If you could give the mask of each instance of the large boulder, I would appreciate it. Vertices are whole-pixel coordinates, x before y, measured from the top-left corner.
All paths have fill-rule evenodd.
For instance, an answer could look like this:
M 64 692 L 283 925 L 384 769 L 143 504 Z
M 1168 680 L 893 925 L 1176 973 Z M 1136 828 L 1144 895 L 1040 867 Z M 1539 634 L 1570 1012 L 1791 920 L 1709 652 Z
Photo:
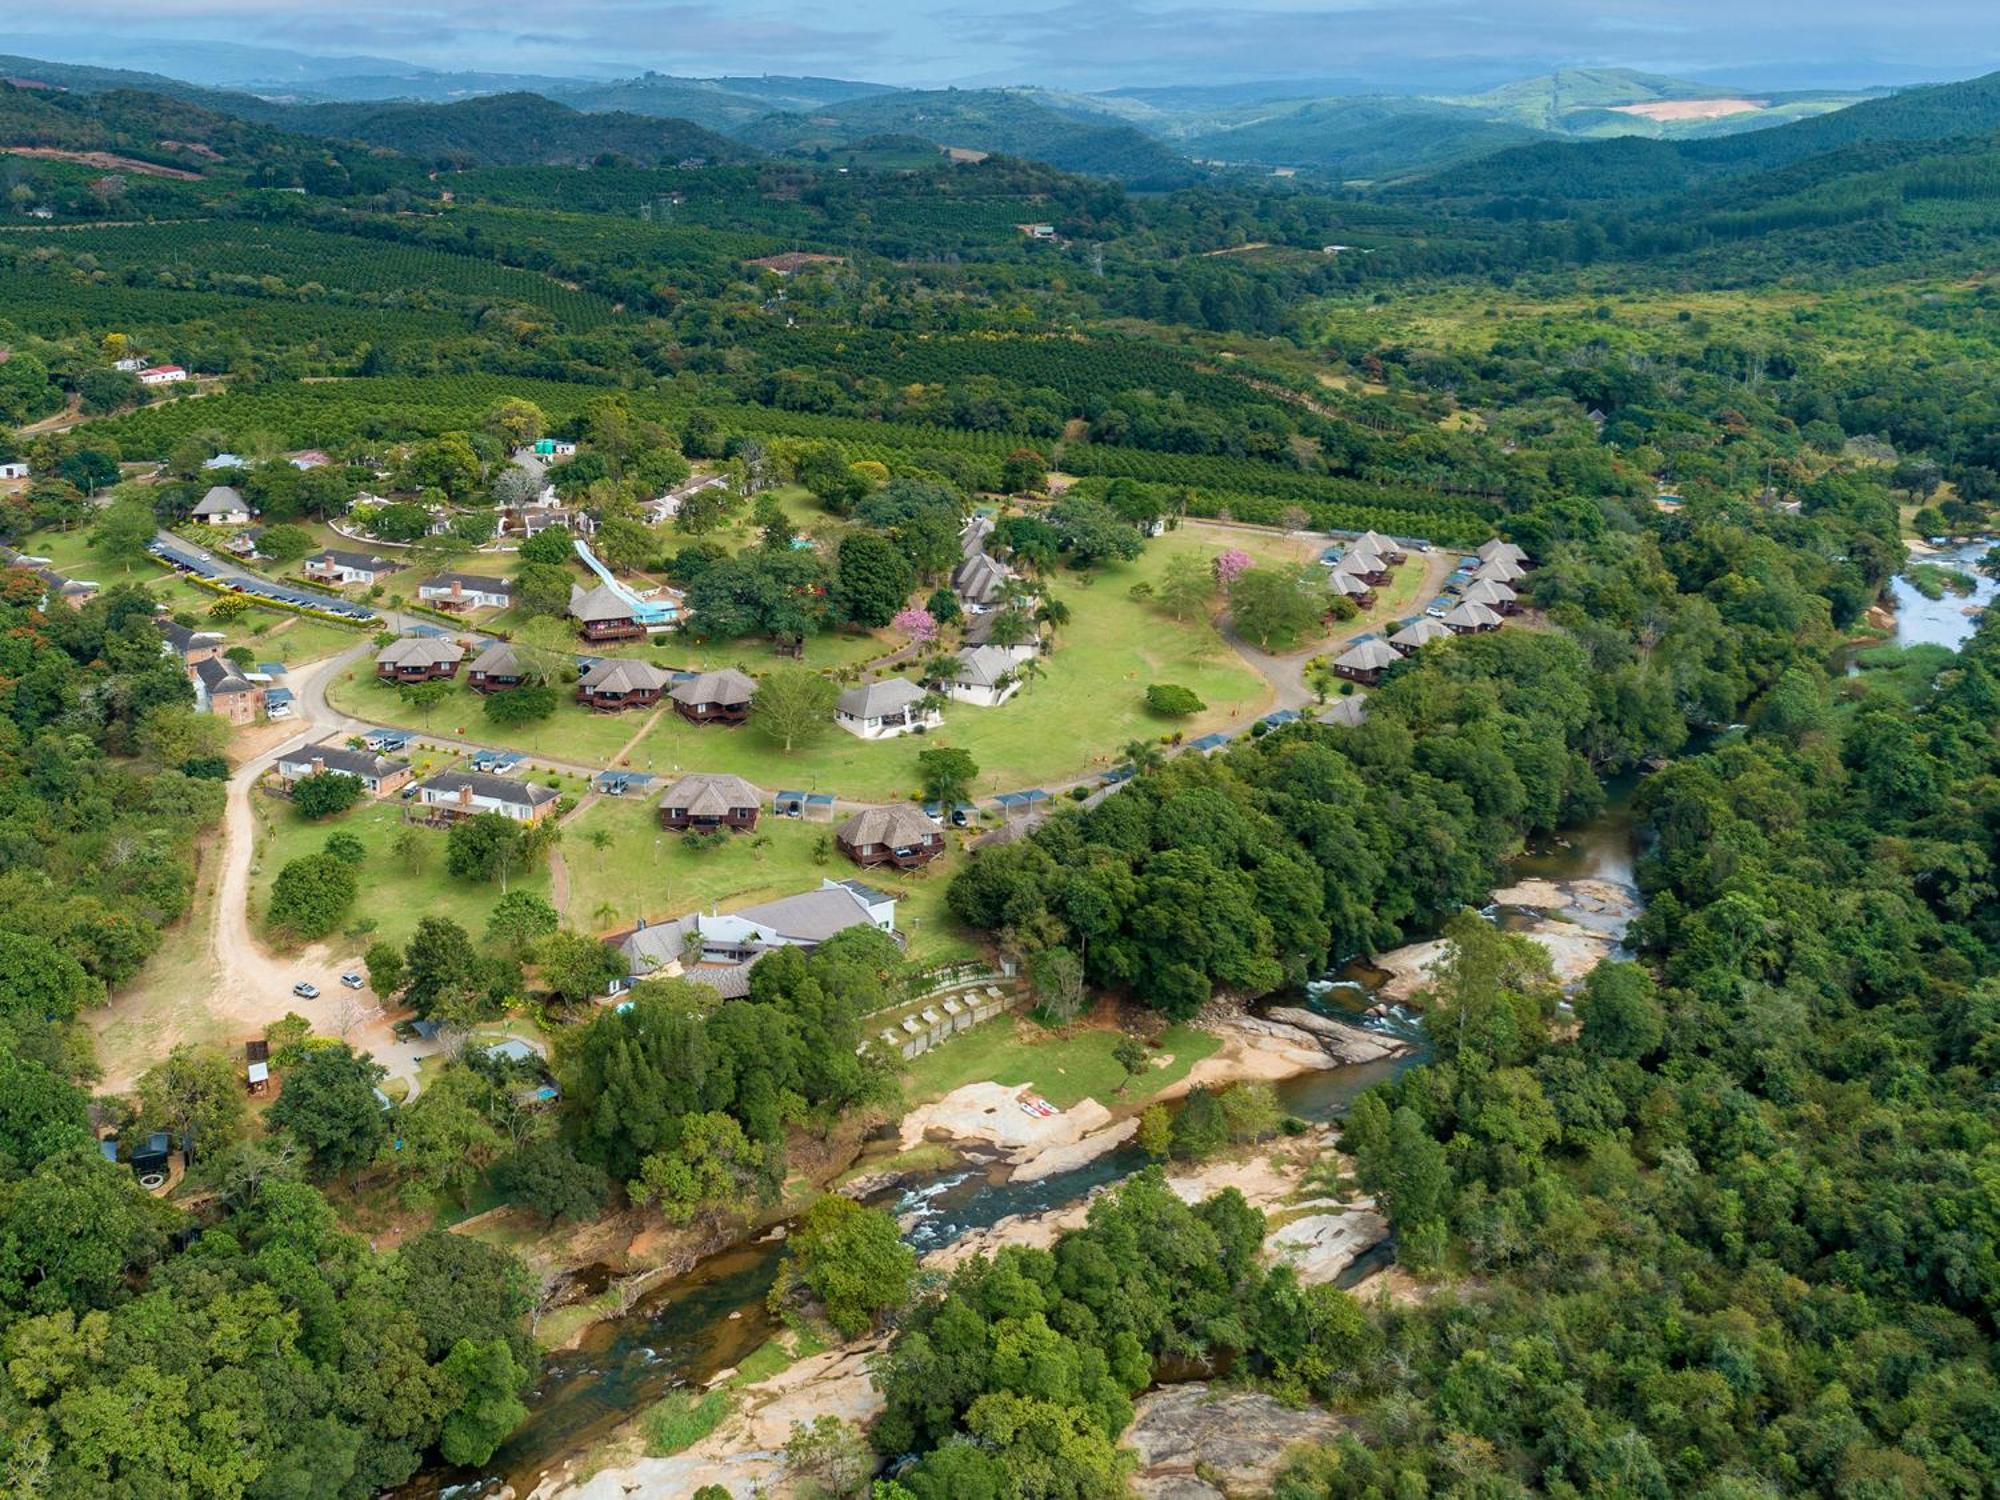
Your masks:
M 1205 1382 L 1160 1387 L 1135 1401 L 1135 1418 L 1123 1441 L 1139 1455 L 1140 1467 L 1132 1482 L 1133 1493 L 1148 1500 L 1232 1500 L 1268 1494 L 1287 1450 L 1298 1443 L 1331 1441 L 1345 1429 L 1344 1420 L 1318 1408 L 1292 1409 L 1259 1392 L 1214 1390 Z
M 1339 1062 L 1353 1064 L 1370 1062 L 1401 1055 L 1411 1050 L 1411 1044 L 1403 1039 L 1365 1030 L 1301 1008 L 1291 1007 L 1271 1007 L 1265 1014 L 1271 1022 L 1311 1034 L 1326 1053 Z

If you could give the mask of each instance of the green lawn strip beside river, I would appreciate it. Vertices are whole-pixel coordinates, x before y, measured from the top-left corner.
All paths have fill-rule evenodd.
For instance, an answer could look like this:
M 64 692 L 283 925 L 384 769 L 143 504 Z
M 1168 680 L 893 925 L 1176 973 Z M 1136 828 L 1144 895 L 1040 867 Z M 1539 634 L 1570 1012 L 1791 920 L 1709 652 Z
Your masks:
M 904 1098 L 911 1106 L 935 1100 L 966 1084 L 989 1081 L 1006 1086 L 1027 1084 L 1050 1103 L 1065 1110 L 1089 1097 L 1112 1109 L 1144 1102 L 1186 1076 L 1196 1063 L 1215 1052 L 1222 1044 L 1216 1036 L 1184 1024 L 1165 1029 L 1150 1056 L 1154 1066 L 1130 1079 L 1111 1053 L 1124 1032 L 1087 1026 L 1066 1034 L 1044 1030 L 1023 1018 L 1005 1014 L 956 1037 L 907 1063 L 903 1071 Z

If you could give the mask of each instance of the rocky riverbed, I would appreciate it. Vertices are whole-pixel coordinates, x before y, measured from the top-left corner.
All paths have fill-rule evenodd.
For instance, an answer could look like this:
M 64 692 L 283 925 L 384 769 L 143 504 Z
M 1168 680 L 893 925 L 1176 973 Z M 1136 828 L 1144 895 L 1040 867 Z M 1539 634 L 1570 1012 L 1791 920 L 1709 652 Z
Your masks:
M 711 1435 L 672 1458 L 644 1457 L 635 1429 L 601 1452 L 604 1462 L 586 1475 L 571 1465 L 545 1478 L 524 1500 L 649 1500 L 686 1496 L 705 1484 L 722 1484 L 738 1495 L 757 1493 L 781 1500 L 794 1493 L 781 1452 L 793 1426 L 827 1413 L 866 1425 L 883 1405 L 866 1365 L 883 1340 L 861 1340 L 802 1360 L 772 1378 L 737 1390 L 732 1414 Z M 1178 1500 L 1262 1493 L 1288 1445 L 1337 1432 L 1339 1421 L 1320 1411 L 1295 1412 L 1255 1393 L 1221 1392 L 1198 1384 L 1164 1388 L 1141 1398 L 1129 1441 L 1142 1457 L 1135 1493 Z M 1348 1205 L 1323 1197 L 1297 1201 L 1310 1173 L 1333 1152 L 1334 1127 L 1320 1124 L 1297 1138 L 1282 1138 L 1239 1158 L 1209 1162 L 1168 1176 L 1168 1185 L 1187 1202 L 1197 1202 L 1231 1186 L 1275 1221 L 1266 1241 L 1266 1258 L 1290 1262 L 1307 1282 L 1330 1281 L 1386 1236 L 1388 1227 L 1366 1199 Z M 1050 1212 L 1004 1219 L 923 1257 L 925 1270 L 948 1270 L 969 1258 L 1012 1244 L 1048 1247 L 1062 1233 L 1086 1222 L 1089 1199 Z M 1224 1489 L 1196 1476 L 1196 1468 L 1223 1481 Z
M 1533 939 L 1548 951 L 1557 979 L 1567 989 L 1576 987 L 1597 964 L 1618 953 L 1625 927 L 1640 914 L 1643 905 L 1636 887 L 1614 880 L 1584 878 L 1568 880 L 1528 879 L 1494 892 L 1493 903 L 1509 928 Z M 1447 944 L 1441 939 L 1408 945 L 1376 957 L 1372 964 L 1389 975 L 1377 992 L 1382 1001 L 1404 1004 L 1434 981 L 1434 971 L 1445 955 Z

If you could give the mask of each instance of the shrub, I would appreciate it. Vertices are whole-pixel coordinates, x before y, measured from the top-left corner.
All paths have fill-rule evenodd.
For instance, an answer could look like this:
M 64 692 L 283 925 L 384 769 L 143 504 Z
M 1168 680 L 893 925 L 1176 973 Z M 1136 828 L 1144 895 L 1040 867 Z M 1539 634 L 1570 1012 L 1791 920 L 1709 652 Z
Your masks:
M 1206 705 L 1193 691 L 1182 686 L 1169 683 L 1155 683 L 1146 688 L 1145 699 L 1148 709 L 1155 713 L 1171 717 L 1182 717 L 1203 711 Z
M 353 867 L 334 855 L 325 852 L 296 859 L 284 866 L 274 882 L 266 916 L 269 927 L 303 941 L 325 936 L 336 928 L 358 895 L 358 878 Z
M 364 789 L 359 778 L 337 772 L 320 772 L 301 778 L 292 786 L 292 803 L 303 817 L 318 820 L 348 810 L 361 798 Z

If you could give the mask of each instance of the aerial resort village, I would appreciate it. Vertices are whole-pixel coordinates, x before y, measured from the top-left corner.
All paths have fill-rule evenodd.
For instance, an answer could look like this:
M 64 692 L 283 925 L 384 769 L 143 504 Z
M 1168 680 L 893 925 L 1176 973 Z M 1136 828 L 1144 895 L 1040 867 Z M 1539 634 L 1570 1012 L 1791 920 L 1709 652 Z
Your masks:
M 2000 1017 L 2000 360 L 2000 77 L 1920 87 L 1947 6 L 1887 17 L 1900 63 L 1781 67 L 1733 15 L 1675 34 L 1698 77 L 1502 60 L 1550 33 L 1479 0 L 1455 24 L 1479 59 L 1394 71 L 1354 39 L 1391 21 L 1290 7 L 1115 15 L 1118 58 L 1175 40 L 1169 75 L 1104 78 L 1103 17 L 981 18 L 953 10 L 924 66 L 1041 83 L 937 90 L 828 74 L 918 51 L 908 10 L 846 30 L 745 13 L 731 43 L 658 7 L 559 7 L 533 27 L 369 12 L 369 36 L 425 33 L 450 65 L 288 49 L 330 20 L 243 0 L 238 39 L 192 36 L 192 12 L 104 0 L 99 34 L 0 69 L 0 1495 L 28 1500 L 1669 1500 L 1906 1500 L 2000 1494 L 2000 1218 L 1994 1200 Z M 1834 59 L 1855 20 L 1828 13 L 1813 43 Z M 714 77 L 640 70 L 699 54 Z

